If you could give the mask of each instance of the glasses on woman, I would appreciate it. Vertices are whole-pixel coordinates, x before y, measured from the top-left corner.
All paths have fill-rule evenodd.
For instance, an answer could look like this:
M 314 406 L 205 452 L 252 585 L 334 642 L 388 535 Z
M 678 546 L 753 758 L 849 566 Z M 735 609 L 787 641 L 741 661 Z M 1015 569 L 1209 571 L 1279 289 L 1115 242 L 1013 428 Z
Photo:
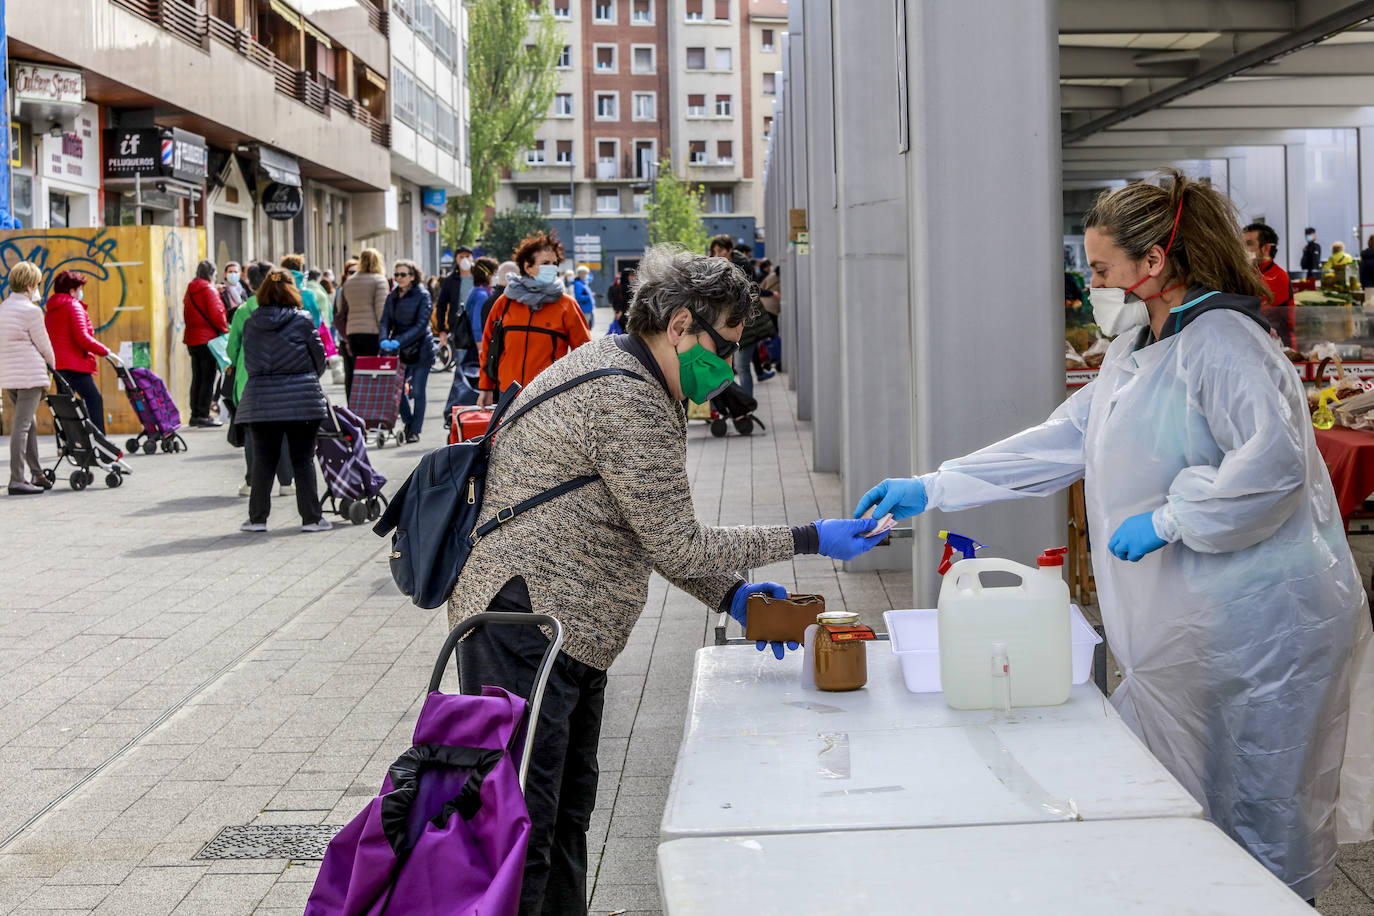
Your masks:
M 702 319 L 694 309 L 688 306 L 688 310 L 698 325 L 705 329 L 712 340 L 715 348 L 716 355 L 722 359 L 728 359 L 741 348 L 739 342 L 728 340 L 721 335 L 708 323 Z
M 398 271 L 393 274 L 394 278 L 408 278 L 412 275 L 406 271 Z

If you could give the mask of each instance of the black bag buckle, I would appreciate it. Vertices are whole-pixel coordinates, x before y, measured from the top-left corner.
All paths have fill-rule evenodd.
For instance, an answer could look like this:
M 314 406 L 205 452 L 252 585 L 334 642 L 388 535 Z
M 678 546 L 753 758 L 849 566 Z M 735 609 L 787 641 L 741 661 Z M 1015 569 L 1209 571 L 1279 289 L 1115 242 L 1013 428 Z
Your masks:
M 498 524 L 503 524 L 513 518 L 516 513 L 513 506 L 508 506 L 498 510 L 495 518 Z

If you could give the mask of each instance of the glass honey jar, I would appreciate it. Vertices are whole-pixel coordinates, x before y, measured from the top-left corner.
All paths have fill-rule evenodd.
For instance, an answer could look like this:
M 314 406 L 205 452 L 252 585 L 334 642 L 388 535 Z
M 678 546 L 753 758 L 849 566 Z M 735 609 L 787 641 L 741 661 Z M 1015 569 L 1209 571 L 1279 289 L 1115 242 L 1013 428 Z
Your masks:
M 829 611 L 818 614 L 814 648 L 810 648 L 814 661 L 814 680 L 816 689 L 835 692 L 856 690 L 865 686 L 867 677 L 866 654 L 866 642 L 875 638 L 874 630 L 859 623 L 860 618 L 857 613 L 844 611 Z

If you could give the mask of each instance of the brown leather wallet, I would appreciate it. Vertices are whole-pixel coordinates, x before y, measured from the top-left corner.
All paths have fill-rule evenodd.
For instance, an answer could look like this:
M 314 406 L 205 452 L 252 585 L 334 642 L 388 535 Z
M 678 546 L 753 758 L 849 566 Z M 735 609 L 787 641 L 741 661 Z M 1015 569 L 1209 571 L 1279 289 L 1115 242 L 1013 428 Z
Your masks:
M 825 611 L 825 600 L 823 596 L 814 594 L 794 594 L 785 599 L 779 599 L 763 593 L 754 593 L 747 598 L 745 638 L 753 640 L 802 642 L 805 630 L 810 625 L 816 623 L 816 616 Z

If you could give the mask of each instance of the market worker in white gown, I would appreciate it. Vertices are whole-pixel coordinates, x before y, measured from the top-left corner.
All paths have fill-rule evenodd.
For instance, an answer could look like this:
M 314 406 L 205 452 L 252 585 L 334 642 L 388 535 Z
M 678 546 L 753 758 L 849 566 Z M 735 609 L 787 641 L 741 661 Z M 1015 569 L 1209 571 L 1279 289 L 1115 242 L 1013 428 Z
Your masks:
M 1097 379 L 1071 396 L 1046 422 L 915 478 L 886 480 L 864 495 L 856 511 L 904 518 L 934 508 L 949 512 L 1020 497 L 1046 497 L 1084 478 L 1097 588 L 1107 635 L 1125 678 L 1110 698 L 1128 724 L 1204 807 L 1206 815 L 1304 898 L 1314 899 L 1332 880 L 1338 842 L 1368 841 L 1374 821 L 1374 652 L 1369 609 L 1312 427 L 1302 384 L 1259 314 L 1266 287 L 1245 253 L 1234 208 L 1223 195 L 1170 170 L 1161 186 L 1142 182 L 1102 194 L 1085 220 L 1094 312 L 1104 332 L 1115 337 Z

